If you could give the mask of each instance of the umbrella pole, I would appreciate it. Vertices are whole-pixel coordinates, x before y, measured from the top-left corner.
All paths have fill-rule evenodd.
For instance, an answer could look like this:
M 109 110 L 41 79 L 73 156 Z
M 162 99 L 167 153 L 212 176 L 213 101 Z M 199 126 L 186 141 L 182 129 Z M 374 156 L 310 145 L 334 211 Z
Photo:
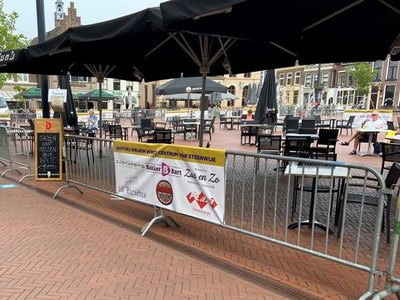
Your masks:
M 99 130 L 100 140 L 102 137 L 102 84 L 103 80 L 102 78 L 98 78 L 99 86 L 99 94 L 98 107 L 100 116 L 99 117 Z M 100 141 L 99 145 L 100 149 L 99 150 L 99 156 L 101 159 L 102 155 L 102 144 Z
M 206 94 L 205 96 L 206 90 L 206 77 L 208 69 L 207 67 L 203 67 L 201 68 L 202 78 L 202 90 L 200 102 L 200 119 L 199 138 L 199 147 L 203 147 L 203 134 L 204 122 L 204 118 L 206 102 Z

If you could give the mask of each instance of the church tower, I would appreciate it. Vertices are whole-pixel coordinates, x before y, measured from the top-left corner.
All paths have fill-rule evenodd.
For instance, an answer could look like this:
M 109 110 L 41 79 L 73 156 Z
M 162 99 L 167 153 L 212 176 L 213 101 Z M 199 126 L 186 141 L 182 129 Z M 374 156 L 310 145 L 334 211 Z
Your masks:
M 56 10 L 55 13 L 55 24 L 57 24 L 57 21 L 61 21 L 64 20 L 64 4 L 62 0 L 57 0 L 55 3 Z

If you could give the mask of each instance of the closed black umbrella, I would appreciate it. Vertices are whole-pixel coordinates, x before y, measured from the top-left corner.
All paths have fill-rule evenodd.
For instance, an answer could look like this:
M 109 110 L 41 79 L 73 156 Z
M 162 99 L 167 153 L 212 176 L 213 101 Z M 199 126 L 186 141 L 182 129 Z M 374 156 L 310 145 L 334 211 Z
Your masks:
M 69 79 L 67 75 L 63 75 L 59 76 L 59 85 L 61 89 L 66 89 L 67 91 L 67 99 L 65 103 L 64 104 L 64 110 L 65 110 L 63 119 L 64 121 L 64 125 L 68 125 L 72 127 L 77 128 L 78 124 L 78 121 L 72 93 Z
M 255 120 L 258 120 L 259 123 L 265 123 L 267 120 L 267 111 L 273 111 L 272 115 L 276 122 L 277 99 L 276 101 L 276 89 L 275 70 L 273 69 L 266 72 L 258 101 L 255 114 Z

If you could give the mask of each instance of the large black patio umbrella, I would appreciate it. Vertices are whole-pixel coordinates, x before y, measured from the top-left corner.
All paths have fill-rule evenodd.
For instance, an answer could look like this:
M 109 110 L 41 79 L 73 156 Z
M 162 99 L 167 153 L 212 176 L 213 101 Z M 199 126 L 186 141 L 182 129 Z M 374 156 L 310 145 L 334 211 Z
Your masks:
M 160 86 L 155 89 L 155 95 L 164 95 L 184 93 L 186 92 L 186 88 L 188 87 L 192 88 L 190 93 L 202 93 L 202 77 L 182 77 L 178 78 L 175 78 L 168 82 Z M 209 94 L 209 93 L 213 92 L 218 92 L 225 93 L 229 88 L 215 81 L 206 78 L 205 93 Z
M 254 41 L 242 41 L 217 37 L 212 37 L 170 32 L 164 28 L 160 8 L 150 8 L 140 12 L 105 22 L 90 25 L 71 28 L 57 37 L 40 44 L 27 48 L 27 63 L 21 64 L 0 64 L 0 72 L 18 71 L 24 73 L 65 74 L 69 71 L 71 75 L 92 76 L 97 78 L 100 87 L 105 77 L 139 81 L 144 79 L 148 81 L 179 77 L 181 73 L 191 77 L 201 73 L 205 87 L 206 75 L 222 75 L 228 72 L 241 73 L 283 66 L 294 65 L 296 57 L 289 53 L 283 52 L 269 43 Z M 204 123 L 204 112 L 206 108 L 205 94 L 202 94 L 201 107 L 201 123 Z M 202 146 L 202 125 L 199 134 L 199 145 Z M 273 60 L 259 60 L 266 55 L 272 56 Z
M 276 89 L 275 70 L 273 69 L 271 70 L 267 70 L 265 75 L 260 94 L 257 104 L 256 109 L 255 116 L 254 118 L 261 124 L 267 122 L 267 111 L 270 110 L 276 112 L 277 106 L 276 93 Z M 271 115 L 275 118 L 276 114 L 275 113 Z M 272 120 L 275 121 L 277 120 Z
M 166 27 L 170 29 L 204 34 L 263 41 L 267 42 L 283 51 L 294 54 L 298 59 L 300 64 L 331 62 L 372 61 L 380 59 L 384 60 L 389 53 L 396 54 L 393 58 L 399 58 L 400 42 L 400 0 L 345 0 L 331 1 L 309 0 L 299 1 L 295 0 L 277 1 L 253 0 L 201 0 L 173 0 L 160 4 Z M 372 16 L 360 22 L 360 16 Z M 283 20 L 280 11 L 285 15 Z

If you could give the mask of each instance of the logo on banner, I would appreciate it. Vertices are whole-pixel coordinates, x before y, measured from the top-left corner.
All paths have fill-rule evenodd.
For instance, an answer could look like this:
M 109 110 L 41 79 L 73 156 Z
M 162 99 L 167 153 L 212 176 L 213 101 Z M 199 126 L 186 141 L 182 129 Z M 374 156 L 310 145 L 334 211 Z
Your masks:
M 167 164 L 163 163 L 162 164 L 162 176 L 167 176 L 169 173 L 170 175 L 171 169 Z
M 45 126 L 46 130 L 50 130 L 51 128 L 51 122 L 45 122 Z
M 190 192 L 186 197 L 190 204 L 191 203 L 195 201 L 196 201 L 200 208 L 201 209 L 202 209 L 208 204 L 210 204 L 213 209 L 217 206 L 217 203 L 213 197 L 209 198 L 208 198 L 202 193 L 198 194 L 195 192 Z
M 156 194 L 158 199 L 161 203 L 165 205 L 169 205 L 172 203 L 173 199 L 173 190 L 171 185 L 168 181 L 164 180 L 160 180 L 162 181 L 159 181 L 156 187 Z

